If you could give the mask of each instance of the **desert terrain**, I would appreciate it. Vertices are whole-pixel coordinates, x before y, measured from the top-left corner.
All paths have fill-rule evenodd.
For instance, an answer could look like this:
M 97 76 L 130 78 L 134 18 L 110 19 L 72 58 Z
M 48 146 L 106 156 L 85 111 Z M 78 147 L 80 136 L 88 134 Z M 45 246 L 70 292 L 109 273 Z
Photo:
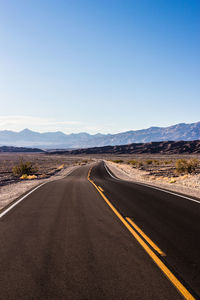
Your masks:
M 69 156 L 51 155 L 40 153 L 0 153 L 0 209 L 6 206 L 14 200 L 28 191 L 34 187 L 40 184 L 50 181 L 60 179 L 69 174 L 72 170 L 81 165 L 84 165 L 91 160 L 77 156 Z M 26 179 L 26 178 L 23 179 L 13 174 L 13 168 L 21 163 L 21 159 L 25 162 L 31 162 L 36 171 L 33 175 Z
M 0 209 L 7 205 L 18 197 L 39 184 L 62 178 L 79 166 L 95 161 L 104 160 L 113 173 L 121 179 L 144 183 L 193 196 L 200 198 L 200 155 L 171 155 L 149 154 L 131 154 L 117 155 L 113 154 L 73 155 L 34 153 L 0 153 Z M 13 167 L 19 164 L 22 159 L 26 162 L 27 161 L 31 162 L 36 171 L 34 175 L 29 177 L 30 178 L 16 176 L 13 172 Z M 186 171 L 177 173 L 177 167 L 176 165 L 178 160 L 191 161 L 195 162 L 195 167 L 191 173 Z
M 125 156 L 117 156 L 113 159 L 112 157 L 107 157 L 107 164 L 113 173 L 118 177 L 124 180 L 128 180 L 136 182 L 143 183 L 147 184 L 184 194 L 195 197 L 200 198 L 200 155 L 133 155 L 129 156 L 123 155 Z M 189 170 L 192 164 L 194 166 L 193 170 Z

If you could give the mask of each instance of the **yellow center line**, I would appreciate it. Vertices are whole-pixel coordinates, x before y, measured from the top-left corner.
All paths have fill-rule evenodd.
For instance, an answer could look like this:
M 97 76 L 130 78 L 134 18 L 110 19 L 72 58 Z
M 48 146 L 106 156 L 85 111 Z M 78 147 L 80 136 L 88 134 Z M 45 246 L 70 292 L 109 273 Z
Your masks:
M 155 250 L 162 256 L 166 256 L 166 255 L 152 240 L 137 226 L 131 219 L 127 217 L 126 220 L 139 232 L 142 236 L 152 247 Z
M 99 185 L 98 188 L 102 191 L 100 192 L 104 192 L 104 191 Z
M 195 300 L 195 299 L 191 294 L 176 277 L 161 260 L 151 249 L 138 234 L 122 216 L 112 204 L 94 182 L 90 179 L 89 172 L 88 174 L 88 179 L 90 183 L 94 186 L 105 201 L 115 214 L 129 231 L 135 238 L 143 248 L 153 260 L 162 271 L 165 275 L 173 284 L 182 295 L 185 299 L 190 300 Z

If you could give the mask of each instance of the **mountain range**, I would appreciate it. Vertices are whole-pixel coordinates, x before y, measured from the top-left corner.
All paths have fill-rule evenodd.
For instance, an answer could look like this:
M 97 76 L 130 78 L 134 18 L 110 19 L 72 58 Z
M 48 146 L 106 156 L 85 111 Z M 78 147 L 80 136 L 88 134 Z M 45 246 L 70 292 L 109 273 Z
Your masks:
M 100 133 L 93 135 L 86 133 L 69 134 L 65 134 L 62 132 L 51 132 L 41 133 L 32 131 L 28 129 L 25 129 L 19 132 L 10 131 L 6 130 L 0 131 L 0 146 L 30 147 L 37 147 L 45 149 L 64 149 L 79 148 L 98 147 L 110 145 L 124 145 L 134 143 L 144 143 L 160 141 L 176 141 L 183 140 L 185 141 L 200 140 L 200 122 L 188 124 L 182 123 L 167 127 L 151 127 L 147 129 L 137 130 L 133 130 L 125 132 L 114 134 L 100 134 Z
M 91 154 L 89 155 L 98 154 L 135 154 L 191 154 L 200 154 L 200 140 L 195 140 L 193 141 L 166 141 L 160 142 L 138 143 L 134 143 L 125 145 L 109 146 L 98 147 L 86 148 L 79 149 L 68 151 L 62 150 L 64 151 L 59 151 L 51 152 L 51 154 L 76 155 L 84 155 Z

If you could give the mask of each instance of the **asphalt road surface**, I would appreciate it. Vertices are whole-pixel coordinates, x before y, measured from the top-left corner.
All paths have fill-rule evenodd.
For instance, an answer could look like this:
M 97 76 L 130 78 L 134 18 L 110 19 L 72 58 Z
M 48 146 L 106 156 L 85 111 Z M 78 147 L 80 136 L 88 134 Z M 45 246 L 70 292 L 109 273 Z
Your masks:
M 186 199 L 147 187 L 113 178 L 106 169 L 103 162 L 92 165 L 84 166 L 77 169 L 64 179 L 48 183 L 38 188 L 5 214 L 0 214 L 0 299 L 116 299 L 183 299 L 183 297 L 190 299 L 198 298 L 200 294 L 200 203 Z

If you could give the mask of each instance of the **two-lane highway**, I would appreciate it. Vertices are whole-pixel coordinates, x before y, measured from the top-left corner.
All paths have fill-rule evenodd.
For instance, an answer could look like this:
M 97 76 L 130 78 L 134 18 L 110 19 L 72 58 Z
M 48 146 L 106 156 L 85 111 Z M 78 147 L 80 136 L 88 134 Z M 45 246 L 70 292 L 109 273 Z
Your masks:
M 103 162 L 92 169 L 91 178 L 95 178 L 94 182 L 103 189 L 104 193 L 110 201 L 123 217 L 141 230 L 161 249 L 164 254 L 164 261 L 184 284 L 200 295 L 200 201 L 193 199 L 187 199 L 181 196 L 168 193 L 144 185 L 117 179 L 107 167 Z
M 196 293 L 200 293 L 199 274 L 199 235 L 200 231 L 198 220 L 200 213 L 198 203 L 194 204 L 160 192 L 131 183 L 116 180 L 109 175 L 102 162 L 94 165 L 81 167 L 73 172 L 64 179 L 48 183 L 40 187 L 0 218 L 0 299 L 182 299 L 181 294 L 167 278 L 116 215 L 104 200 L 102 196 L 88 178 L 101 188 L 105 195 L 123 216 L 135 222 L 144 232 L 167 256 L 163 258 L 173 271 L 186 281 L 184 286 L 190 295 L 192 287 Z M 192 249 L 196 238 L 195 249 Z

